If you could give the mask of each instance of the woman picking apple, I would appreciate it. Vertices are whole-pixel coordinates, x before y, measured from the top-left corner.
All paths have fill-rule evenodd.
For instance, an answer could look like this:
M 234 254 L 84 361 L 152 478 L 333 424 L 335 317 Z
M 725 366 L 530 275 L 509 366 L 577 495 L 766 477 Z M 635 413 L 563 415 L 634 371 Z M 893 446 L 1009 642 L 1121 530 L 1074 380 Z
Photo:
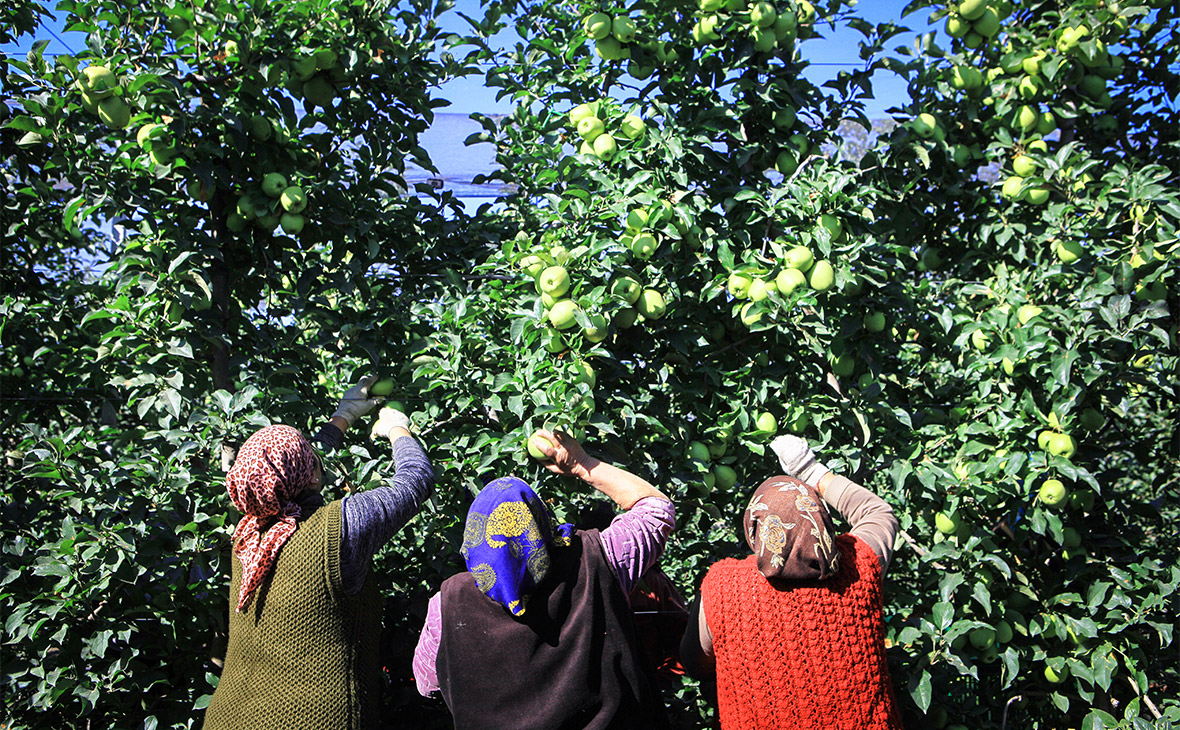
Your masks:
M 427 621 L 415 652 L 413 667 L 419 690 L 424 696 L 439 690 L 450 709 L 457 729 L 632 727 L 667 727 L 666 713 L 650 669 L 639 655 L 627 597 L 641 576 L 657 560 L 675 523 L 672 501 L 644 479 L 587 455 L 578 442 L 568 435 L 540 429 L 529 442 L 547 461 L 546 468 L 553 473 L 577 476 L 627 510 L 602 531 L 559 525 L 545 502 L 522 480 L 510 476 L 490 481 L 474 500 L 468 512 L 462 550 L 468 571 L 448 578 L 428 605 Z
M 372 556 L 415 514 L 434 486 L 433 470 L 422 449 L 409 432 L 406 414 L 386 407 L 371 436 L 391 440 L 397 472 L 386 485 L 325 504 L 319 492 L 323 474 L 320 458 L 304 435 L 291 426 L 271 425 L 253 434 L 242 447 L 225 480 L 229 496 L 243 515 L 234 532 L 228 646 L 223 673 L 205 716 L 205 730 L 248 728 L 367 728 L 379 725 L 382 676 L 377 649 L 381 633 L 381 600 L 371 568 Z M 339 448 L 350 425 L 379 404 L 368 392 L 373 378 L 367 377 L 345 393 L 338 409 L 312 440 L 331 449 Z
M 742 560 L 726 559 L 712 565 L 703 582 L 681 645 L 681 659 L 691 676 L 716 679 L 721 730 L 793 727 L 805 730 L 836 727 L 894 730 L 902 727 L 886 664 L 883 636 L 881 585 L 899 523 L 885 501 L 818 462 L 803 439 L 783 435 L 770 444 L 787 475 L 769 478 L 755 491 L 745 512 L 743 533 L 753 554 Z M 825 502 L 846 517 L 852 526 L 848 534 L 836 536 Z

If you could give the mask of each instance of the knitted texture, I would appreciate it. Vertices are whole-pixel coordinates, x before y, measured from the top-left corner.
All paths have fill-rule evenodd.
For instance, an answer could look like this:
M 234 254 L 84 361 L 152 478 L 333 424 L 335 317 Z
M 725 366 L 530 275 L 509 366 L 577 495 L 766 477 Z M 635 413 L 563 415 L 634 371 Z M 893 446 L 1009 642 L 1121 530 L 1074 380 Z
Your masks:
M 273 569 L 244 612 L 229 611 L 229 641 L 224 670 L 205 717 L 204 730 L 331 728 L 338 730 L 377 727 L 380 710 L 381 672 L 378 653 L 381 631 L 381 599 L 371 578 L 356 596 L 343 594 L 340 552 L 341 503 L 336 501 L 315 510 L 304 504 L 305 518 L 284 546 Z M 236 606 L 243 572 L 241 562 L 234 558 L 230 600 Z
M 836 539 L 841 555 L 841 572 L 823 582 L 771 583 L 758 572 L 753 555 L 741 561 L 729 559 L 713 564 L 702 584 L 701 593 L 716 657 L 719 712 L 722 730 L 778 730 L 785 727 L 800 730 L 898 730 L 902 727 L 886 663 L 882 621 L 881 574 L 879 559 L 864 542 L 847 534 Z

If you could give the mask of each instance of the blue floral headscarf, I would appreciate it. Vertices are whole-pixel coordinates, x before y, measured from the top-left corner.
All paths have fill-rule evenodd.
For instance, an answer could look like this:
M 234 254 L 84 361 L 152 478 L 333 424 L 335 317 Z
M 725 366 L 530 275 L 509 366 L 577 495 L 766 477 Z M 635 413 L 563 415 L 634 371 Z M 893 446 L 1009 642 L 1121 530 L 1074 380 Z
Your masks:
M 558 525 L 550 509 L 526 483 L 516 477 L 505 477 L 490 481 L 477 496 L 469 509 L 461 552 L 478 588 L 492 600 L 502 605 L 514 616 L 523 616 L 529 598 L 536 587 L 548 574 L 551 563 L 550 549 L 554 546 L 569 546 L 573 528 L 570 524 Z

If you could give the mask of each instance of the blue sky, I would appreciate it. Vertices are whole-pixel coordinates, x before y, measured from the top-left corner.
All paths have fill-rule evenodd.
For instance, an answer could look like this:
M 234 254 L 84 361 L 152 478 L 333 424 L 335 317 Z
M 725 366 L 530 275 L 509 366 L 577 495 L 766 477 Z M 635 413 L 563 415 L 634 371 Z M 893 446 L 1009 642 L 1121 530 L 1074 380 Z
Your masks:
M 846 29 L 835 33 L 829 28 L 824 30 L 826 38 L 809 40 L 803 47 L 803 53 L 812 64 L 806 75 L 814 83 L 820 83 L 835 76 L 839 71 L 860 67 L 862 63 L 858 57 L 860 34 Z M 495 101 L 495 90 L 486 88 L 481 78 L 470 77 L 453 81 L 444 86 L 440 95 L 453 103 L 443 111 L 454 113 L 504 113 L 511 110 L 509 103 Z M 60 19 L 48 22 L 31 38 L 23 37 L 19 43 L 1 45 L 0 50 L 10 54 L 24 54 L 35 40 L 49 40 L 46 52 L 52 54 L 78 52 L 85 48 L 85 35 L 78 33 L 66 33 Z M 926 11 L 920 11 L 903 20 L 900 15 L 905 3 L 900 0 L 870 0 L 857 7 L 859 16 L 872 23 L 891 21 L 926 31 Z M 885 109 L 905 102 L 906 93 L 905 84 L 890 74 L 879 74 L 874 81 L 875 100 L 867 105 L 870 118 L 885 118 Z M 455 9 L 445 14 L 441 20 L 444 29 L 465 33 L 468 25 L 458 16 L 459 12 L 477 17 L 482 13 L 478 0 L 458 0 Z M 912 34 L 896 37 L 890 47 L 914 41 Z M 516 38 L 510 32 L 505 39 L 509 43 Z

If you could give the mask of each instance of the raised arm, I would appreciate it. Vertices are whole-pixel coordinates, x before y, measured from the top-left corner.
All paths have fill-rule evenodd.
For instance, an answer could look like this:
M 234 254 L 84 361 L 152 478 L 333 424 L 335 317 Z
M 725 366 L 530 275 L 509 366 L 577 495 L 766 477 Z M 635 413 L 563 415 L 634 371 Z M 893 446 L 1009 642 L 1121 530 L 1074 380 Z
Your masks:
M 367 576 L 372 556 L 417 513 L 434 486 L 434 472 L 425 452 L 408 431 L 409 419 L 400 410 L 384 407 L 372 433 L 373 441 L 382 442 L 388 440 L 392 445 L 396 473 L 388 482 L 377 488 L 348 496 L 343 500 L 341 546 L 343 587 L 346 594 L 354 594 L 360 590 Z
M 882 566 L 882 575 L 888 569 L 899 524 L 892 507 L 880 497 L 864 487 L 842 476 L 836 474 L 818 461 L 805 440 L 795 436 L 781 436 L 772 441 L 771 446 L 785 472 L 815 487 L 824 501 L 845 517 L 851 526 L 850 533 L 861 539 L 877 554 Z
M 545 443 L 534 442 L 549 459 L 546 468 L 555 473 L 575 475 L 611 499 L 626 512 L 617 516 L 601 534 L 604 549 L 625 596 L 629 595 L 644 573 L 658 560 L 675 525 L 675 509 L 668 497 L 641 477 L 587 455 L 578 442 L 568 435 L 541 430 L 539 434 Z

